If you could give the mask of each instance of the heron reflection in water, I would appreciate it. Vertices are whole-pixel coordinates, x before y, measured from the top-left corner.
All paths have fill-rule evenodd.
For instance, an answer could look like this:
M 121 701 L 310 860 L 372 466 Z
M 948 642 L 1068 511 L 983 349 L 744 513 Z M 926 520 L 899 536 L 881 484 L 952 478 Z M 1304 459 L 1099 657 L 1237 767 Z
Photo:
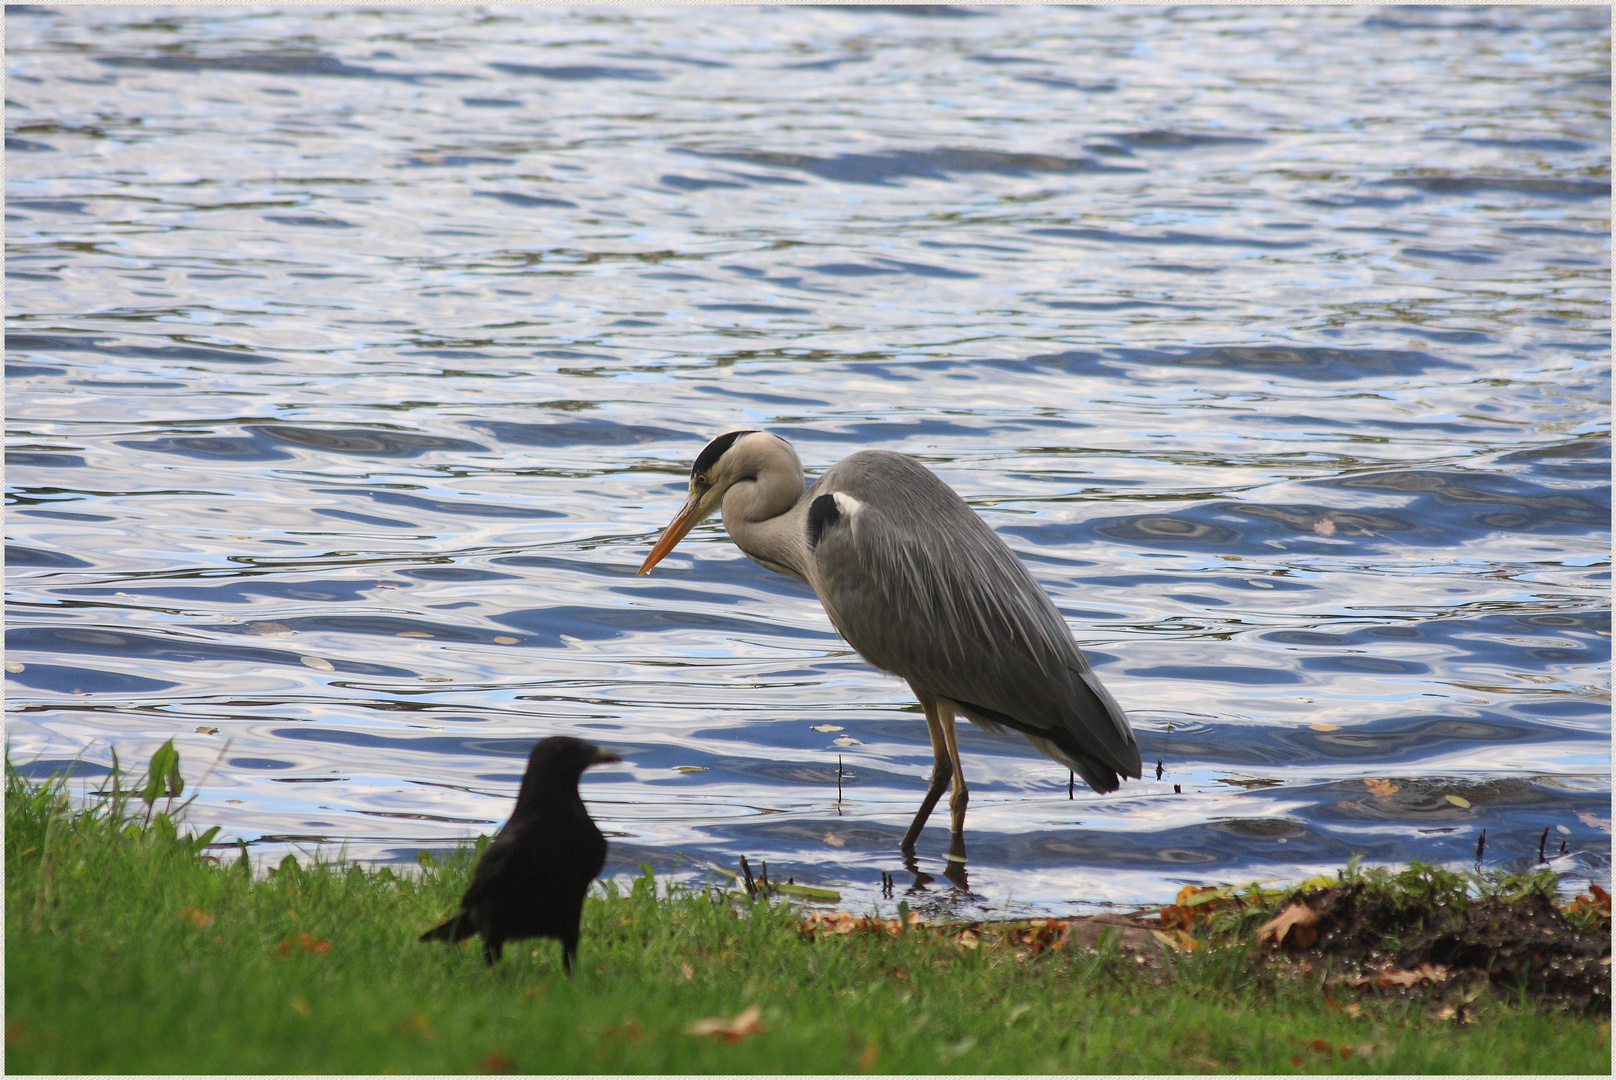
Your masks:
M 1117 790 L 1121 777 L 1141 777 L 1141 755 L 1124 713 L 1081 655 L 1062 616 L 1016 556 L 949 486 L 912 458 L 888 451 L 862 450 L 837 462 L 805 491 L 802 464 L 789 442 L 763 431 L 743 430 L 722 434 L 702 449 L 691 470 L 688 499 L 647 556 L 638 574 L 648 573 L 695 525 L 717 511 L 736 545 L 756 563 L 809 584 L 842 637 L 868 662 L 907 681 L 923 708 L 935 760 L 929 788 L 900 845 L 912 871 L 916 840 L 942 793 L 950 785 L 951 837 L 948 877 L 964 888 L 964 822 L 968 799 L 956 738 L 955 719 L 959 714 L 993 733 L 1011 729 L 1101 793 Z

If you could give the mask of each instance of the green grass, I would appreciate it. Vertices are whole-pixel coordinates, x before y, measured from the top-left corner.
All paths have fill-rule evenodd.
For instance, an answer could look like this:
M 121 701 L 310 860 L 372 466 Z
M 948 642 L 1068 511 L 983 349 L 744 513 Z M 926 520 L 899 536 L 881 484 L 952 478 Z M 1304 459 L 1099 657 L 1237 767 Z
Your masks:
M 6 806 L 6 1042 L 10 1072 L 736 1072 L 1292 1072 L 1609 1073 L 1609 1018 L 1557 1014 L 1483 995 L 1469 1010 L 1469 1024 L 1437 1019 L 1431 1004 L 1366 998 L 1353 1017 L 1312 981 L 1263 971 L 1242 947 L 1177 954 L 1152 967 L 1113 950 L 1063 949 L 1020 960 L 1004 948 L 961 949 L 943 935 L 803 937 L 794 908 L 669 889 L 645 876 L 625 896 L 612 889 L 587 903 L 578 973 L 564 977 L 555 942 L 518 943 L 489 971 L 474 941 L 459 947 L 419 943 L 416 936 L 455 909 L 471 856 L 415 874 L 290 862 L 259 878 L 233 857 L 217 865 L 158 816 L 128 799 L 96 814 L 70 812 L 59 786 L 30 786 L 8 771 Z M 756 1003 L 766 1030 L 733 1043 L 686 1033 L 697 1018 L 734 1015 Z

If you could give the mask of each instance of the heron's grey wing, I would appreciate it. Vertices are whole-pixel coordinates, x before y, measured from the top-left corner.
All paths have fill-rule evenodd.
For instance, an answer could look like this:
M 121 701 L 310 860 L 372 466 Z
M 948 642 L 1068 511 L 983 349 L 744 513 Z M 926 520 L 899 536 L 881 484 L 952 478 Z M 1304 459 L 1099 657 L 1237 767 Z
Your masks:
M 829 615 L 849 643 L 876 666 L 905 678 L 920 690 L 952 700 L 971 718 L 1014 728 L 1048 755 L 1080 773 L 1096 790 L 1114 790 L 1118 774 L 1140 776 L 1140 754 L 1122 709 L 1093 674 L 1052 602 L 1006 545 L 946 484 L 911 458 L 886 452 L 864 451 L 839 462 L 809 490 L 808 528 L 819 595 Z

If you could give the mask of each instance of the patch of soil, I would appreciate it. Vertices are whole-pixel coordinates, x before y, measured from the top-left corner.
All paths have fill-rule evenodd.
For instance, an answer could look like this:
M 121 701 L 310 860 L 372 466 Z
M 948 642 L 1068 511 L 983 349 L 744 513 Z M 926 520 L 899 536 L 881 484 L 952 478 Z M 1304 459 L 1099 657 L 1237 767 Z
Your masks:
M 1281 949 L 1292 959 L 1326 961 L 1332 973 L 1359 971 L 1348 979 L 1355 984 L 1416 985 L 1402 978 L 1420 971 L 1441 997 L 1443 985 L 1455 989 L 1487 981 L 1505 992 L 1523 992 L 1550 1005 L 1569 1009 L 1611 1011 L 1611 941 L 1609 923 L 1597 930 L 1579 930 L 1551 900 L 1536 891 L 1511 900 L 1489 896 L 1458 907 L 1415 908 L 1357 881 L 1301 893 L 1283 906 L 1302 903 L 1317 917 L 1307 925 L 1316 935 L 1290 935 Z

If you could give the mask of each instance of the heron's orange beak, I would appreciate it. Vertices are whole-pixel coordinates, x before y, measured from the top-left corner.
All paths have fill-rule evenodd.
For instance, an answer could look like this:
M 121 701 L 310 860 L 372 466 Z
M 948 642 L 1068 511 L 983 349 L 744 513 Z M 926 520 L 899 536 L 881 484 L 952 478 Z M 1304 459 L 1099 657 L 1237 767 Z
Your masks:
M 636 576 L 644 576 L 673 549 L 693 527 L 708 516 L 714 508 L 711 502 L 703 497 L 706 493 L 693 492 L 667 527 L 646 558 Z

